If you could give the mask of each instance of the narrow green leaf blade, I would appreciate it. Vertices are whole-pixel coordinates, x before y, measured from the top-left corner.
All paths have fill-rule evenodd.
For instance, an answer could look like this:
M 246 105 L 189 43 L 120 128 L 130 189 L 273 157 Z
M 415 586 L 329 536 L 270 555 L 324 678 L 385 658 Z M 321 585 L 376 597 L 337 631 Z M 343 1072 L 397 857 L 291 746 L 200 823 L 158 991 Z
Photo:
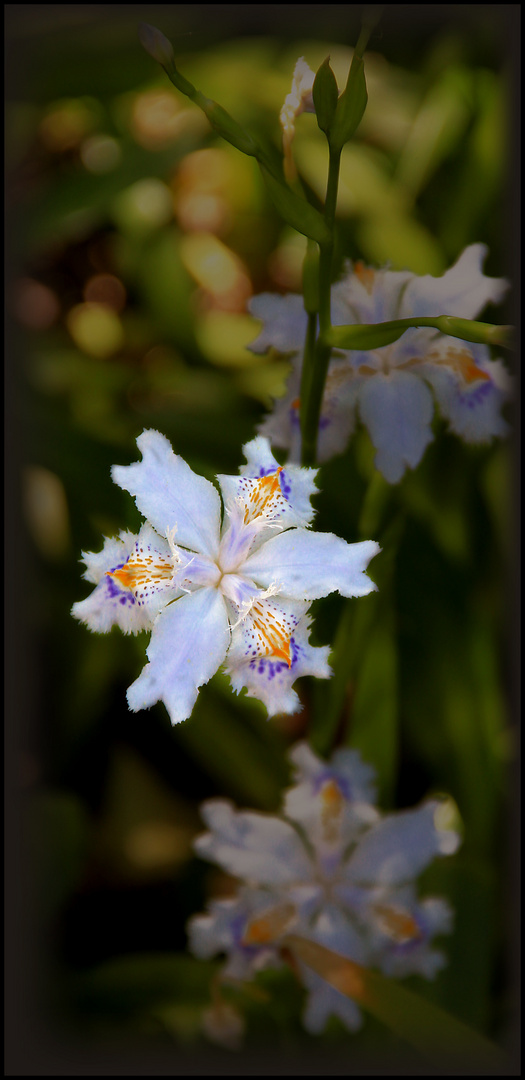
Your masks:
M 284 220 L 299 232 L 321 245 L 327 243 L 330 239 L 330 233 L 321 214 L 305 200 L 294 193 L 285 183 L 278 180 L 259 162 L 264 181 L 271 198 Z
M 149 24 L 141 23 L 139 27 L 139 38 L 144 48 L 164 69 L 174 86 L 203 110 L 213 128 L 228 142 L 243 153 L 257 158 L 261 153 L 260 147 L 251 136 L 223 107 L 197 90 L 177 69 L 171 44 L 162 32 Z
M 378 348 L 398 340 L 407 329 L 413 327 L 430 327 L 446 335 L 473 342 L 511 347 L 513 327 L 509 326 L 502 326 L 444 315 L 435 317 L 415 317 L 374 324 L 360 324 L 332 327 L 326 335 L 326 342 L 333 347 L 347 349 L 369 349 Z
M 351 998 L 382 1021 L 397 1035 L 413 1046 L 425 1056 L 442 1065 L 453 1065 L 471 1068 L 475 1066 L 478 1072 L 491 1075 L 503 1072 L 507 1063 L 505 1055 L 497 1046 L 446 1012 L 395 981 L 367 969 L 312 941 L 296 935 L 288 935 L 285 942 L 301 960 L 340 992 Z
M 346 349 L 375 349 L 392 343 L 399 339 L 407 328 L 405 319 L 386 323 L 339 326 L 332 327 L 326 336 L 328 342 L 332 347 Z

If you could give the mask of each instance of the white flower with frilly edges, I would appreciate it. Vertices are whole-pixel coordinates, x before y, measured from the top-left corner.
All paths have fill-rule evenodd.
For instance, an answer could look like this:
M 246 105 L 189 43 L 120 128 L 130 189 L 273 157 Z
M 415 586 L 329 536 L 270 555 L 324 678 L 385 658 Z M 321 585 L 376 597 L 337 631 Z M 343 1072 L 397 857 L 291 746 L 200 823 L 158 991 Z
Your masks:
M 298 781 L 285 794 L 282 817 L 247 811 L 237 812 L 227 800 L 215 799 L 203 803 L 202 814 L 210 831 L 197 838 L 194 846 L 200 856 L 214 862 L 243 883 L 234 898 L 211 901 L 208 914 L 193 916 L 188 925 L 190 948 L 201 959 L 225 952 L 226 962 L 222 974 L 225 979 L 251 980 L 261 968 L 282 965 L 287 933 L 303 936 L 361 965 L 376 967 L 390 977 L 417 973 L 431 980 L 446 961 L 430 944 L 433 936 L 451 931 L 452 913 L 444 900 L 430 897 L 419 901 L 414 880 L 435 857 L 452 854 L 460 843 L 457 833 L 440 825 L 440 802 L 430 799 L 416 809 L 383 815 L 373 805 L 373 769 L 362 762 L 358 753 L 347 749 L 337 751 L 329 762 L 320 761 L 305 742 L 290 751 Z M 356 1003 L 331 986 L 300 961 L 296 966 L 308 994 L 303 1022 L 311 1033 L 320 1033 L 333 1013 L 353 1032 L 362 1024 L 361 1015 Z
M 376 588 L 364 572 L 370 560 L 380 549 L 373 540 L 350 544 L 330 533 L 313 533 L 308 527 L 314 515 L 309 499 L 315 492 L 315 470 L 277 464 L 266 439 L 260 436 L 243 447 L 247 462 L 239 476 L 218 476 L 226 511 L 221 524 L 221 498 L 212 483 L 194 473 L 161 433 L 146 430 L 136 441 L 144 460 L 129 466 L 113 466 L 113 481 L 135 496 L 138 508 L 147 520 L 137 536 L 122 532 L 119 539 L 107 539 L 100 554 L 82 553 L 87 567 L 84 577 L 97 586 L 89 597 L 73 606 L 72 614 L 94 631 L 107 632 L 116 624 L 125 632 L 153 631 L 147 651 L 149 662 L 128 691 L 128 704 L 134 712 L 163 700 L 173 724 L 190 717 L 200 687 L 211 678 L 223 662 L 236 692 L 243 688 L 266 705 L 269 714 L 296 712 L 301 706 L 292 685 L 301 674 L 329 678 L 328 648 L 309 645 L 310 601 L 338 590 L 344 597 L 363 596 Z
M 304 57 L 300 57 L 296 63 L 293 75 L 291 91 L 286 97 L 280 113 L 280 122 L 283 133 L 284 171 L 287 180 L 292 180 L 297 176 L 292 154 L 291 146 L 295 133 L 295 121 L 302 112 L 315 113 L 312 91 L 315 78 L 315 73 L 311 70 Z
M 338 350 L 329 364 L 319 426 L 318 459 L 321 463 L 344 450 L 353 431 L 357 413 L 368 430 L 376 452 L 375 465 L 389 483 L 398 483 L 407 467 L 417 466 L 433 436 L 431 425 L 435 401 L 451 430 L 469 443 L 482 443 L 506 434 L 509 427 L 499 413 L 511 390 L 511 380 L 501 360 L 491 360 L 488 347 L 445 336 L 431 328 L 409 328 L 395 343 L 371 350 Z M 456 316 L 473 320 L 489 302 L 499 303 L 507 288 L 506 280 L 486 277 L 480 269 L 487 250 L 481 243 L 468 246 L 453 266 L 440 277 L 420 276 L 407 271 L 374 270 L 359 263 L 349 264 L 346 275 L 331 287 L 332 325 L 371 324 L 412 317 Z M 263 321 L 263 329 L 249 349 L 259 354 L 270 347 L 293 356 L 287 392 L 259 428 L 275 446 L 289 448 L 291 460 L 300 461 L 301 441 L 299 414 L 302 355 L 308 319 L 300 295 L 261 294 L 249 301 L 250 312 Z

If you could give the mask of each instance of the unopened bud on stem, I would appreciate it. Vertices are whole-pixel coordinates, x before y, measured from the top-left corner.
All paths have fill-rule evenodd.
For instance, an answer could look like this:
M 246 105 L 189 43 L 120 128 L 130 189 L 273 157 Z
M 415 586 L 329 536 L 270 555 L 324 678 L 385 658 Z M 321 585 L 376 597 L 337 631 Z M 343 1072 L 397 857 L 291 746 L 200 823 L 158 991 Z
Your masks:
M 139 39 L 146 52 L 156 61 L 165 67 L 174 62 L 174 54 L 172 46 L 170 42 L 161 31 L 155 27 L 145 23 L 140 23 L 138 29 L 138 33 Z

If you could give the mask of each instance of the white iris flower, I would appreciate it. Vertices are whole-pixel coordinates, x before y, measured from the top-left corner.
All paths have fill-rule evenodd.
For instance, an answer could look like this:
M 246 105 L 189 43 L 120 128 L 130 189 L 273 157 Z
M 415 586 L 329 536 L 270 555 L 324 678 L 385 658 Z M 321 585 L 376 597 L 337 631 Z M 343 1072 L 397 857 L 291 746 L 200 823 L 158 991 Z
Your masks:
M 337 351 L 329 366 L 319 427 L 318 460 L 322 462 L 345 449 L 358 413 L 376 449 L 375 465 L 389 483 L 398 483 L 407 467 L 417 466 L 433 436 L 431 425 L 435 401 L 452 431 L 469 443 L 482 443 L 506 434 L 509 427 L 500 414 L 501 406 L 510 395 L 511 380 L 501 360 L 491 360 L 488 347 L 445 336 L 430 328 L 410 328 L 393 344 L 366 351 Z M 419 276 L 407 271 L 374 270 L 359 263 L 349 266 L 347 275 L 332 287 L 332 325 L 373 324 L 402 318 L 452 316 L 474 319 L 489 302 L 499 303 L 507 288 L 506 280 L 486 277 L 480 269 L 488 249 L 480 243 L 468 246 L 453 266 L 440 277 Z M 250 312 L 263 321 L 263 329 L 249 349 L 260 354 L 270 347 L 292 355 L 292 370 L 286 395 L 276 403 L 273 411 L 259 428 L 275 446 L 289 448 L 291 460 L 300 461 L 301 443 L 299 415 L 302 354 L 308 321 L 300 295 L 261 294 L 249 301 Z
M 222 798 L 205 802 L 200 810 L 210 831 L 196 838 L 195 851 L 243 882 L 233 898 L 211 901 L 208 914 L 195 916 L 188 923 L 190 949 L 202 959 L 226 952 L 224 979 L 251 980 L 260 968 L 282 966 L 287 933 L 303 936 L 363 966 L 378 967 L 386 976 L 402 976 L 417 973 L 431 979 L 445 963 L 444 955 L 429 946 L 434 935 L 451 932 L 452 912 L 444 900 L 431 896 L 419 901 L 414 880 L 435 857 L 454 853 L 460 840 L 454 829 L 442 827 L 441 803 L 430 799 L 416 809 L 381 815 L 374 805 L 373 769 L 362 762 L 357 751 L 339 749 L 329 763 L 318 759 L 305 742 L 290 751 L 298 782 L 285 793 L 282 817 L 236 810 Z M 321 1033 L 330 1015 L 336 1014 L 350 1030 L 356 1030 L 363 1020 L 356 1004 L 300 962 L 297 971 L 309 993 L 302 1022 L 311 1033 Z
M 226 511 L 221 524 L 221 499 L 212 483 L 194 473 L 162 434 L 149 429 L 136 440 L 144 458 L 138 464 L 112 467 L 113 481 L 135 496 L 137 507 L 147 520 L 137 536 L 122 532 L 119 539 L 107 539 L 100 554 L 82 553 L 87 569 L 83 577 L 97 586 L 87 599 L 73 605 L 72 614 L 93 630 L 106 633 L 115 624 L 128 633 L 151 628 L 152 634 L 147 651 L 149 662 L 127 692 L 129 707 L 136 712 L 162 699 L 174 724 L 190 717 L 200 686 L 207 682 L 224 662 L 235 692 L 246 686 L 247 694 L 261 699 L 270 714 L 296 712 L 301 706 L 292 685 L 301 674 L 329 678 L 328 648 L 309 645 L 310 601 L 338 590 L 345 597 L 364 596 L 376 588 L 364 572 L 370 559 L 381 549 L 373 540 L 350 544 L 332 534 L 308 531 L 314 512 L 310 504 L 316 470 L 278 465 L 265 438 L 259 436 L 243 447 L 247 462 L 239 476 L 218 476 Z
M 304 57 L 300 57 L 296 63 L 293 75 L 291 91 L 286 97 L 280 113 L 280 119 L 283 135 L 284 170 L 287 181 L 293 180 L 297 175 L 293 159 L 291 146 L 295 133 L 295 121 L 302 112 L 315 113 L 312 91 L 315 75 L 307 63 Z

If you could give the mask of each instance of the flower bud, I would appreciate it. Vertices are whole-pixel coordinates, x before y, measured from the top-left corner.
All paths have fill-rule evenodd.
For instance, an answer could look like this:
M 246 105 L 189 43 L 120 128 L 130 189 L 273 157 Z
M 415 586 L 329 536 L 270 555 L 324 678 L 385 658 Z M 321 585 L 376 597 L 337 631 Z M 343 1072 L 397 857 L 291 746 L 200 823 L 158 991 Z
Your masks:
M 154 26 L 144 23 L 139 23 L 138 32 L 139 39 L 146 52 L 155 60 L 165 67 L 174 62 L 174 52 L 171 44 L 164 34 Z
M 320 129 L 328 133 L 333 122 L 338 102 L 338 89 L 335 77 L 329 63 L 329 56 L 318 69 L 313 86 L 313 97 L 318 124 Z

